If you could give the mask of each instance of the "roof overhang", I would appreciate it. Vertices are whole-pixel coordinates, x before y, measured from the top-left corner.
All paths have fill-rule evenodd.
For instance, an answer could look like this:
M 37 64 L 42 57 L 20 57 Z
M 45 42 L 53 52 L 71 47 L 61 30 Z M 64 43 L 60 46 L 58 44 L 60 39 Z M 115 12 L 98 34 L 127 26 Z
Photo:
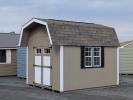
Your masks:
M 52 46 L 52 41 L 51 37 L 48 26 L 47 22 L 43 21 L 33 18 L 32 19 L 22 26 L 20 36 L 19 42 L 18 46 L 21 46 L 21 43 L 23 34 L 23 30 L 33 23 L 35 22 L 36 23 L 46 26 L 46 28 L 47 30 L 50 43 Z

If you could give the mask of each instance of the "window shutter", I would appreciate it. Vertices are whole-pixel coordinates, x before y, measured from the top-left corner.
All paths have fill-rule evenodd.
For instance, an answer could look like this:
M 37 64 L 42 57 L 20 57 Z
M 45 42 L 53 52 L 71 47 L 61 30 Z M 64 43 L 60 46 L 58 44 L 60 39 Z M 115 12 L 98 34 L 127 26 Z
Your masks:
M 84 68 L 84 46 L 81 46 L 81 68 Z
M 6 50 L 6 62 L 7 64 L 11 64 L 11 50 Z
M 104 67 L 104 47 L 101 47 L 101 67 Z

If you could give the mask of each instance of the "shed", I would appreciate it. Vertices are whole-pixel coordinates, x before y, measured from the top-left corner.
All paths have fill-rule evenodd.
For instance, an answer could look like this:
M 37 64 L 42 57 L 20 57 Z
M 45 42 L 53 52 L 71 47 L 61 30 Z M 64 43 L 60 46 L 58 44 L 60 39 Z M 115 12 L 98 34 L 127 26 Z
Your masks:
M 120 43 L 121 45 L 120 50 L 119 48 L 120 52 L 119 50 L 120 56 L 120 74 L 133 74 L 133 40 L 129 41 L 127 41 Z
M 26 46 L 27 48 L 26 72 L 27 84 L 31 85 L 35 85 L 51 89 L 57 91 L 63 92 L 64 91 L 80 89 L 105 86 L 118 85 L 119 83 L 119 48 L 118 50 L 119 42 L 114 28 L 102 25 L 91 23 L 80 22 L 48 19 L 33 18 L 25 24 L 24 24 L 22 28 L 20 37 L 19 46 L 24 47 Z
M 19 38 L 19 34 L 16 34 L 12 32 L 10 33 L 0 33 L 0 76 L 5 76 L 14 75 L 18 74 L 16 73 L 17 71 L 16 72 L 17 67 L 16 69 L 17 65 L 17 60 L 16 55 L 17 57 L 16 52 L 17 52 L 16 48 L 17 50 L 16 45 L 18 44 Z

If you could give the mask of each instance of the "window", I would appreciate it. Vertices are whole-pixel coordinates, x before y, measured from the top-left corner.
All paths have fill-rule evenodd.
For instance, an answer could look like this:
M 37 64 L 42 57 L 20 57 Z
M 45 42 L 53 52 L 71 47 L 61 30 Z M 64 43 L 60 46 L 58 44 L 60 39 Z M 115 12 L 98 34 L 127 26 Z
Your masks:
M 0 50 L 0 63 L 6 63 L 6 50 Z
M 93 66 L 101 66 L 101 48 L 100 47 L 97 47 L 93 48 Z
M 50 49 L 48 48 L 49 49 L 44 49 L 44 54 L 50 54 Z
M 85 68 L 90 67 L 95 67 L 93 68 L 98 67 L 103 67 L 104 65 L 104 61 L 103 63 L 104 59 L 104 48 L 102 47 L 81 47 L 81 65 L 82 69 L 84 66 Z
M 92 66 L 92 48 L 88 47 L 85 47 L 85 52 L 84 50 L 85 56 L 85 66 L 87 67 Z
M 35 54 L 41 54 L 41 50 L 42 49 L 39 48 L 35 49 Z

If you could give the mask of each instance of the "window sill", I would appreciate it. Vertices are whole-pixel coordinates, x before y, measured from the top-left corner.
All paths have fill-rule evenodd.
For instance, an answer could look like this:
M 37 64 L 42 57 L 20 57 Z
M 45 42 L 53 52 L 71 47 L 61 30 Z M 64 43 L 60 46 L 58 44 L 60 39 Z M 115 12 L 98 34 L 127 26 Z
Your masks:
M 83 67 L 80 69 L 89 69 L 100 68 L 105 68 L 103 67 L 99 66 L 101 67 Z
M 8 64 L 6 63 L 0 63 L 1 64 Z
M 11 64 L 9 63 L 0 63 L 1 64 Z

